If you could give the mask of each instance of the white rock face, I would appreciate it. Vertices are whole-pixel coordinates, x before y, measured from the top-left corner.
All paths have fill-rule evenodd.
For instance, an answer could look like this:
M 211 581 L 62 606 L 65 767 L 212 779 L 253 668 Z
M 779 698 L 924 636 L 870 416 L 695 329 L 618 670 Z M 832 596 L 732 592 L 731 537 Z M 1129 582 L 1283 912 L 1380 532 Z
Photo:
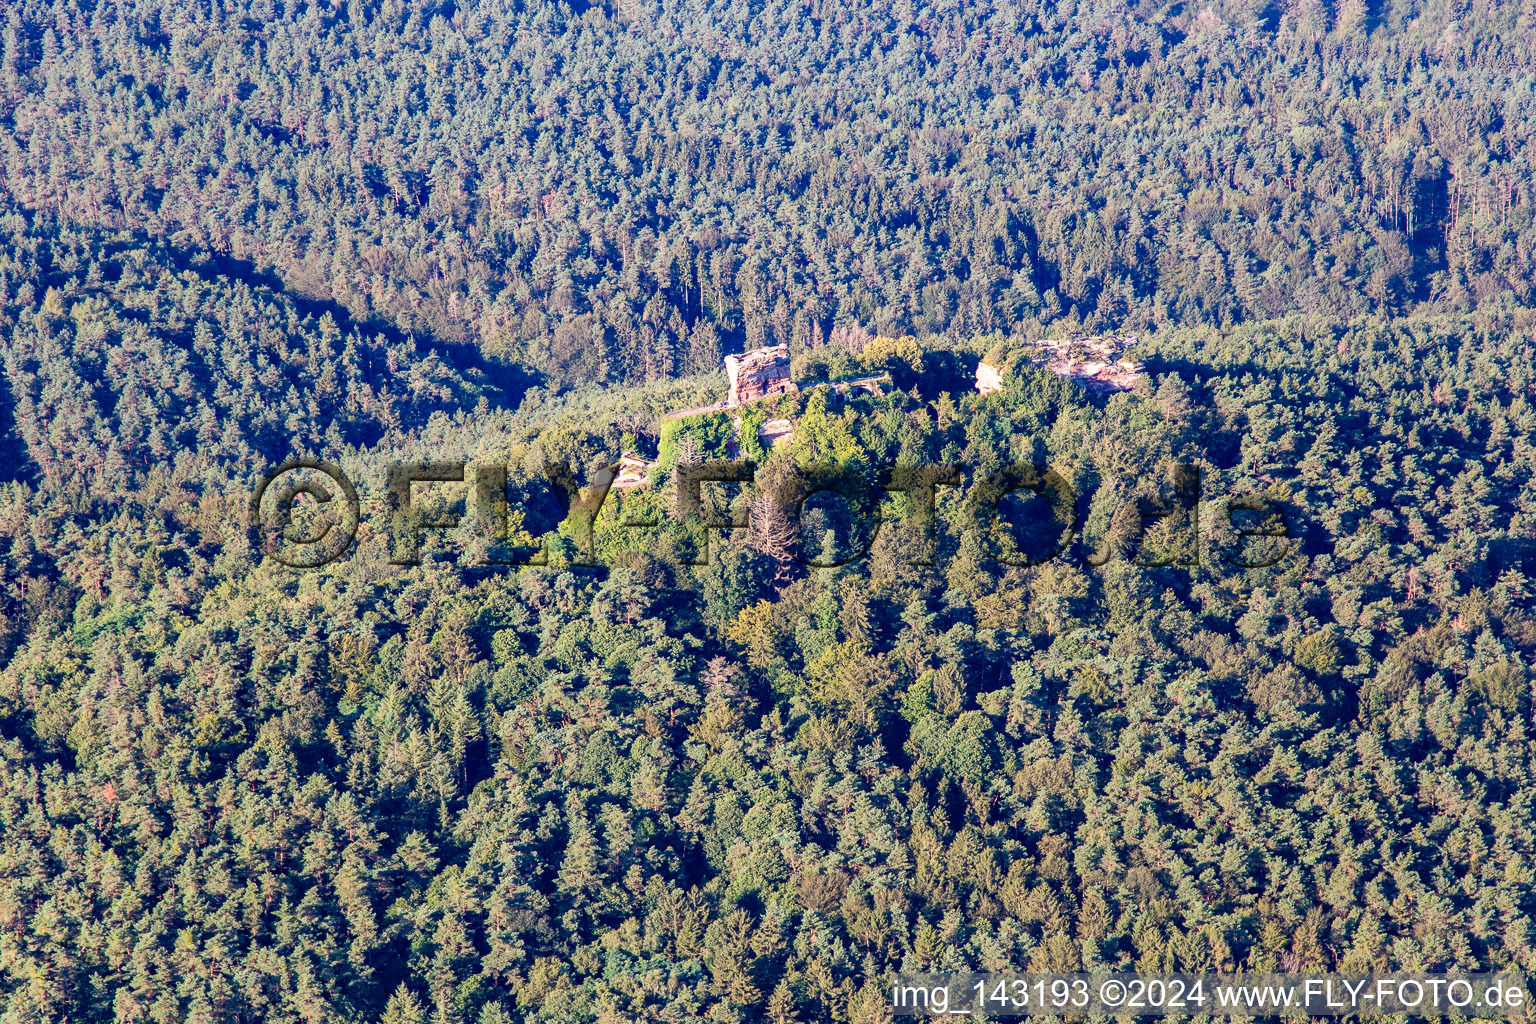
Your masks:
M 1002 389 L 1002 377 L 998 369 L 983 361 L 978 366 L 975 379 L 975 389 L 982 394 L 990 394 Z

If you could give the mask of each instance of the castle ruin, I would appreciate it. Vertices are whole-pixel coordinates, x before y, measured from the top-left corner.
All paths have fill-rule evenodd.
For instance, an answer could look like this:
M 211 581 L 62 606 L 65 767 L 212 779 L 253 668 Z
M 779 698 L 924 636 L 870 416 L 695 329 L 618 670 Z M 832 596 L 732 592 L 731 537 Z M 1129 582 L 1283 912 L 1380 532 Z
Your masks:
M 782 344 L 752 350 L 736 355 L 727 356 L 724 362 L 729 379 L 728 408 L 772 395 L 792 393 L 798 389 L 790 378 L 788 347 Z

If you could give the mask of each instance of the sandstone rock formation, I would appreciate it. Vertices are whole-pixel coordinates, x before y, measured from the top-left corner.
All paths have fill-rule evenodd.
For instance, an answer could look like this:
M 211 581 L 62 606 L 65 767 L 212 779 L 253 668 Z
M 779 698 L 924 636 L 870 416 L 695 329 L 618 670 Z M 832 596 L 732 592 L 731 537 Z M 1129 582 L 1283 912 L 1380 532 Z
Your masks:
M 1118 391 L 1131 389 L 1146 372 L 1143 364 L 1124 355 L 1125 349 L 1135 345 L 1138 339 L 1132 336 L 1094 336 L 1060 340 L 1052 339 L 1042 340 L 1032 343 L 1036 353 L 1027 359 L 1030 364 L 1042 367 L 1059 376 L 1070 378 L 1092 391 Z M 1001 390 L 1005 368 L 1015 364 L 1011 357 L 1002 368 L 983 361 L 977 368 L 975 388 L 980 394 L 989 394 Z
M 727 356 L 724 361 L 729 378 L 729 391 L 727 406 L 732 407 L 770 395 L 790 393 L 797 390 L 790 378 L 790 369 L 787 345 L 778 345 L 748 351 L 740 355 Z

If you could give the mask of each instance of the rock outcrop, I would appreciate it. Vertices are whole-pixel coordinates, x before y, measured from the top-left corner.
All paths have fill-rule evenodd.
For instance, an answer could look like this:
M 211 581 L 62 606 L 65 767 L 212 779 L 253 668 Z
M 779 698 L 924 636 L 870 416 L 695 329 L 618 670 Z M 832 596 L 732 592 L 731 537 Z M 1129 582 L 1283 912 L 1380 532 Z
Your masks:
M 1002 375 L 1000 370 L 983 360 L 978 366 L 975 377 L 975 390 L 984 395 L 999 391 L 1002 387 Z
M 727 356 L 724 361 L 729 378 L 728 408 L 771 395 L 789 393 L 797 390 L 791 379 L 787 345 L 778 345 L 751 350 L 740 355 Z
M 1143 363 L 1124 356 L 1124 350 L 1137 343 L 1137 338 L 1130 336 L 1095 336 L 1060 340 L 1050 339 L 1033 342 L 1035 353 L 1027 358 L 1029 364 L 1044 368 L 1057 375 L 1071 379 L 1092 391 L 1118 391 L 1131 389 L 1146 372 Z M 1020 356 L 1016 352 L 1001 368 L 984 361 L 979 365 L 976 374 L 975 389 L 983 395 L 1001 391 L 1004 375 Z

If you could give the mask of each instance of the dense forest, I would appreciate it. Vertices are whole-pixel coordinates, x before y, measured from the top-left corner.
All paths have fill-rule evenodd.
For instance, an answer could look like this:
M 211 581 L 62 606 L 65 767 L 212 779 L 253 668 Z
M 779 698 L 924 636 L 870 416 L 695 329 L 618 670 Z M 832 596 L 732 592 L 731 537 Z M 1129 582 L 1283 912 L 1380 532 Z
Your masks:
M 664 1021 L 878 1024 L 890 1019 L 883 983 L 897 970 L 1535 970 L 1536 314 L 1531 166 L 1536 10 L 1478 2 L 893 3 L 888 10 L 810 1 L 76 3 L 17 0 L 0 15 L 0 1021 L 576 1024 Z M 262 554 L 246 506 L 264 471 L 295 454 L 334 461 L 358 484 L 365 522 L 344 558 L 301 572 Z M 393 565 L 383 511 L 389 465 L 415 459 L 506 467 L 511 543 L 546 553 L 543 566 L 487 565 L 465 486 L 431 484 L 425 500 L 467 512 L 460 530 L 427 530 L 420 565 Z M 1146 374 L 1131 391 L 1096 393 L 1019 357 L 1036 338 L 1134 332 Z M 723 397 L 722 354 L 783 341 L 804 389 L 739 411 L 666 419 Z M 1048 464 L 1071 489 L 1069 542 L 1054 559 L 1023 558 L 1063 526 L 1024 491 L 986 507 L 988 480 Z M 594 519 L 548 478 L 553 464 L 584 485 L 626 450 L 655 460 L 648 486 L 611 492 Z M 756 461 L 754 481 L 705 487 L 698 517 L 676 514 L 683 466 L 733 455 Z M 775 494 L 829 465 L 865 489 L 788 516 Z M 880 496 L 882 473 L 955 465 L 928 518 L 912 493 Z M 1000 392 L 971 388 L 979 358 L 1012 352 Z M 810 385 L 886 373 L 880 395 Z M 1180 507 L 1178 465 L 1198 471 L 1198 503 Z M 776 417 L 795 426 L 781 446 L 760 433 Z
M 354 317 L 464 345 L 565 382 L 647 380 L 715 367 L 722 351 L 771 340 L 810 349 L 840 324 L 859 322 L 883 334 L 971 334 L 1070 317 L 1095 327 L 1225 324 L 1302 312 L 1336 315 L 1446 311 L 1532 297 L 1535 182 L 1520 140 L 1536 133 L 1536 36 L 1528 3 L 1218 0 L 1209 4 L 950 0 L 864 9 L 831 2 L 450 2 L 257 0 L 247 3 L 17 1 L 7 5 L 0 49 L 0 187 L 24 207 L 78 227 L 137 230 L 271 274 L 299 296 L 338 303 Z

